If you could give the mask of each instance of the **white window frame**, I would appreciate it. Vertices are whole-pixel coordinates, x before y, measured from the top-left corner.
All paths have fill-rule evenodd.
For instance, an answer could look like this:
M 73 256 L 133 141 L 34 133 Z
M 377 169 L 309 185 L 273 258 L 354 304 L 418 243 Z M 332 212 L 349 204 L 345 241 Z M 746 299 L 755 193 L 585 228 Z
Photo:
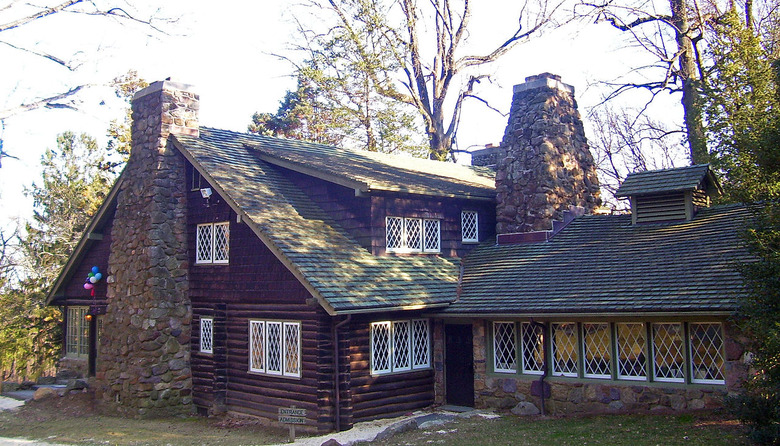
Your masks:
M 580 354 L 579 349 L 581 344 L 581 340 L 579 335 L 578 324 L 575 322 L 550 322 L 551 342 L 550 341 L 551 354 L 551 359 L 552 365 L 551 376 L 578 377 L 580 373 Z M 562 347 L 557 344 L 558 339 L 555 333 L 559 330 L 563 330 L 566 325 L 573 325 L 573 334 L 574 338 L 572 354 L 568 359 L 574 363 L 573 371 L 569 370 L 559 370 L 557 366 L 558 364 L 558 354 Z
M 516 329 L 515 323 L 511 321 L 493 321 L 493 368 L 496 373 L 517 373 L 517 357 L 518 347 Z M 509 345 L 513 351 L 511 357 L 512 362 L 508 362 L 506 367 L 499 363 L 498 358 L 499 358 L 498 351 L 505 349 L 497 343 L 500 341 L 496 335 L 500 330 L 499 326 L 507 326 L 511 337 L 508 341 L 511 343 Z M 505 332 L 507 330 L 501 330 Z M 501 356 L 506 356 L 502 354 Z
M 207 354 L 213 354 L 213 318 L 209 317 L 200 317 L 200 352 Z
M 196 228 L 196 245 L 195 250 L 196 259 L 195 263 L 200 265 L 205 264 L 229 264 L 230 230 L 229 222 L 222 222 L 198 224 Z M 224 258 L 218 259 L 217 232 L 223 233 L 226 240 L 224 247 L 225 251 Z M 210 234 L 207 241 L 202 241 L 200 234 L 205 228 L 209 228 Z M 202 257 L 201 252 L 208 252 L 208 257 Z M 208 243 L 208 246 L 202 248 L 202 243 Z
M 648 342 L 646 329 L 646 325 L 642 322 L 616 322 L 615 325 L 614 337 L 616 345 L 616 353 L 615 357 L 616 365 L 616 375 L 618 380 L 639 381 L 647 381 L 648 377 L 647 371 L 648 359 Z M 644 360 L 642 366 L 642 375 L 627 375 L 622 373 L 623 369 L 619 363 L 621 359 L 622 347 L 621 339 L 619 335 L 619 329 L 620 325 L 631 326 L 639 325 L 639 331 L 642 336 L 643 345 L 641 347 L 640 355 L 644 356 Z
M 526 321 L 527 322 L 521 322 L 520 326 L 521 362 L 522 373 L 532 375 L 543 375 L 545 366 L 544 362 L 545 358 L 544 339 L 546 335 L 543 326 Z M 541 354 L 542 358 L 541 364 L 541 368 L 535 368 L 537 364 L 527 364 L 526 356 L 536 356 L 537 352 Z M 526 331 L 530 331 L 530 335 L 536 336 L 541 335 L 541 345 L 538 344 L 538 338 L 536 343 L 526 342 Z
M 372 322 L 370 326 L 370 345 L 371 349 L 370 372 L 373 375 L 416 371 L 431 368 L 430 353 L 430 324 L 428 319 L 412 319 L 410 320 L 384 321 Z M 407 359 L 403 364 L 397 364 L 401 359 L 396 350 L 402 340 L 397 338 L 402 335 L 402 330 L 406 330 L 406 338 L 405 347 Z M 387 336 L 385 348 L 379 349 L 377 344 L 385 340 L 379 338 L 381 330 L 381 336 Z M 425 348 L 425 354 L 420 356 L 416 353 L 421 353 L 421 348 Z M 419 327 L 425 328 L 422 333 L 415 329 Z M 424 357 L 425 361 L 418 361 L 418 357 Z M 380 364 L 386 364 L 386 367 L 380 368 Z M 399 327 L 408 327 L 403 329 Z
M 393 216 L 386 216 L 386 252 L 391 253 L 441 253 L 441 219 L 409 218 Z M 390 233 L 388 229 L 391 225 L 390 220 L 397 220 L 401 224 L 400 246 L 391 246 L 390 239 Z M 419 225 L 419 247 L 410 247 L 408 228 L 414 225 Z M 435 225 L 435 235 L 433 239 L 427 236 L 429 225 Z
M 461 222 L 462 242 L 467 243 L 475 243 L 479 241 L 479 215 L 477 211 L 461 211 Z M 467 226 L 467 219 L 473 219 L 473 234 L 467 234 L 466 230 Z
M 651 363 L 653 371 L 653 380 L 657 382 L 678 383 L 684 383 L 685 379 L 686 363 L 689 359 L 685 358 L 686 340 L 684 331 L 685 329 L 684 323 L 680 322 L 653 322 L 651 325 L 651 340 L 652 358 Z M 657 328 L 663 326 L 678 326 L 679 350 L 679 354 L 683 355 L 682 362 L 679 369 L 680 376 L 659 376 L 658 352 L 657 335 Z
M 580 322 L 581 330 L 580 337 L 582 356 L 582 369 L 583 377 L 587 378 L 604 379 L 611 379 L 613 371 L 613 346 L 612 331 L 608 322 Z M 588 356 L 590 352 L 588 346 L 588 339 L 590 339 L 587 326 L 604 326 L 607 338 L 606 353 L 607 373 L 597 373 L 589 369 Z M 599 359 L 605 359 L 603 357 Z
M 688 353 L 691 382 L 697 384 L 716 384 L 721 385 L 725 384 L 725 371 L 723 367 L 725 363 L 725 340 L 723 328 L 723 324 L 719 322 L 693 322 L 688 324 L 689 335 L 688 338 Z M 695 362 L 700 355 L 695 352 L 694 332 L 697 325 L 707 325 L 717 327 L 718 332 L 717 334 L 720 341 L 720 345 L 717 350 L 717 358 L 710 359 L 719 359 L 721 363 L 717 371 L 723 379 L 703 378 L 697 378 L 698 372 Z
M 248 370 L 253 373 L 259 373 L 268 375 L 292 378 L 301 378 L 302 370 L 301 366 L 302 348 L 301 321 L 283 321 L 249 320 Z M 253 358 L 258 357 L 262 359 L 261 367 L 253 367 Z M 262 340 L 254 340 L 257 331 L 261 331 Z M 254 350 L 256 345 L 261 347 L 263 351 L 258 353 Z M 288 355 L 293 355 L 293 361 L 288 361 Z M 269 367 L 272 363 L 278 365 L 273 368 Z M 253 326 L 260 327 L 260 330 L 254 330 Z M 292 334 L 294 339 L 287 338 Z M 274 333 L 273 340 L 270 333 Z
M 85 306 L 69 306 L 67 310 L 66 357 L 74 358 L 86 358 L 89 354 L 89 322 L 85 319 L 89 311 L 89 307 Z

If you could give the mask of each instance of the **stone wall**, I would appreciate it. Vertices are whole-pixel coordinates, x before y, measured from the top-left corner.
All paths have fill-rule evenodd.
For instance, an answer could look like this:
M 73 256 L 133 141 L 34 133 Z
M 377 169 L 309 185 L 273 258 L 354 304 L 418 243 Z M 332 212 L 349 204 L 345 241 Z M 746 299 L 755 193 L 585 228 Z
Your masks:
M 133 102 L 132 152 L 123 176 L 113 228 L 108 271 L 107 310 L 103 335 L 100 341 L 95 385 L 97 394 L 103 403 L 112 405 L 121 413 L 137 416 L 187 414 L 192 412 L 192 381 L 190 367 L 190 343 L 192 310 L 188 294 L 188 264 L 187 245 L 185 159 L 166 142 L 170 133 L 197 134 L 198 97 L 187 86 L 165 81 L 155 83 L 135 95 Z
M 553 220 L 563 220 L 562 213 L 572 206 L 584 208 L 586 212 L 590 212 L 601 203 L 595 164 L 587 143 L 583 126 L 574 97 L 574 88 L 561 82 L 559 76 L 546 73 L 526 78 L 526 82 L 515 86 L 510 115 L 500 150 L 497 154 L 496 181 L 497 205 L 497 234 L 551 230 Z

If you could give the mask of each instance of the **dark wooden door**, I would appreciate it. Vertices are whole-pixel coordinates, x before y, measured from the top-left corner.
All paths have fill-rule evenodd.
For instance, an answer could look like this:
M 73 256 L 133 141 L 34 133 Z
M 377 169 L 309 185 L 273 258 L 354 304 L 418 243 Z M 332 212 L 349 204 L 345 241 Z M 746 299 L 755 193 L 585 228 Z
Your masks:
M 470 407 L 474 407 L 474 381 L 472 325 L 448 324 L 445 327 L 445 344 L 446 358 L 445 362 L 446 396 L 448 404 Z

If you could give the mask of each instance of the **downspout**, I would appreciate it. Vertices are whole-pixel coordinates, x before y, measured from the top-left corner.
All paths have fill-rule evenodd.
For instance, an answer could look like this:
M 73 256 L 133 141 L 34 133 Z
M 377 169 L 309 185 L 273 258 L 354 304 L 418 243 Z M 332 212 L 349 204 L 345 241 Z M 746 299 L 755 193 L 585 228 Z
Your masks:
M 538 382 L 539 382 L 541 405 L 540 409 L 541 415 L 545 415 L 545 383 L 544 381 L 548 373 L 548 357 L 547 324 L 537 322 L 531 319 L 531 325 L 535 327 L 542 327 L 543 355 L 543 365 L 542 374 L 539 378 Z
M 345 319 L 338 323 L 333 325 L 332 336 L 334 345 L 333 349 L 334 357 L 334 370 L 335 396 L 335 432 L 341 432 L 340 419 L 341 412 L 340 407 L 340 386 L 339 371 L 340 367 L 339 360 L 339 340 L 338 329 L 349 322 L 350 322 L 352 316 L 350 313 Z

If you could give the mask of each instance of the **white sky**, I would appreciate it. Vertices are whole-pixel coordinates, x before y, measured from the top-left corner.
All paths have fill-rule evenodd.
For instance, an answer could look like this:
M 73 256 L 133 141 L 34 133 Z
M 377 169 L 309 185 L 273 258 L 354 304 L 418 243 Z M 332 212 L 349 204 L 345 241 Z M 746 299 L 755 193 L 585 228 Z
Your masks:
M 72 73 L 38 57 L 24 56 L 0 44 L 0 60 L 7 75 L 0 74 L 0 109 L 83 83 L 105 83 L 133 68 L 149 82 L 168 78 L 195 86 L 200 95 L 200 121 L 202 125 L 244 131 L 255 111 L 275 112 L 285 91 L 294 86 L 290 64 L 271 54 L 285 52 L 288 43 L 296 38 L 286 2 L 222 0 L 167 0 L 161 16 L 181 16 L 172 36 L 148 36 L 144 30 L 126 26 L 103 26 L 104 19 L 63 14 L 20 29 L 3 33 L 4 41 L 36 42 L 36 48 L 73 58 L 73 48 L 86 49 L 75 56 L 85 63 Z M 590 27 L 576 34 L 566 31 L 551 33 L 515 49 L 490 69 L 495 81 L 492 85 L 482 85 L 482 96 L 504 112 L 508 111 L 513 85 L 523 82 L 526 76 L 547 72 L 561 75 L 563 81 L 575 87 L 581 115 L 600 100 L 603 90 L 587 87 L 591 81 L 611 79 L 626 72 L 637 50 L 625 49 L 618 32 L 603 24 Z M 32 204 L 21 193 L 39 176 L 41 156 L 46 148 L 54 148 L 56 135 L 67 130 L 88 132 L 102 141 L 110 119 L 121 118 L 122 110 L 109 89 L 95 88 L 80 97 L 80 111 L 42 110 L 26 113 L 7 119 L 4 135 L 5 151 L 21 159 L 4 159 L 0 174 L 0 227 L 8 227 L 9 221 L 17 217 L 29 218 Z M 478 47 L 488 47 L 506 39 L 510 29 L 517 24 L 516 12 L 519 2 L 508 0 L 484 0 L 474 12 L 469 43 Z M 459 148 L 501 141 L 506 119 L 474 101 L 465 107 L 459 135 Z M 661 113 L 678 121 L 679 109 L 674 99 L 661 106 Z M 132 6 L 142 11 L 152 11 L 157 2 L 138 0 Z M 0 0 L 0 23 L 8 21 L 1 8 L 6 1 Z M 101 5 L 109 0 L 96 0 Z

